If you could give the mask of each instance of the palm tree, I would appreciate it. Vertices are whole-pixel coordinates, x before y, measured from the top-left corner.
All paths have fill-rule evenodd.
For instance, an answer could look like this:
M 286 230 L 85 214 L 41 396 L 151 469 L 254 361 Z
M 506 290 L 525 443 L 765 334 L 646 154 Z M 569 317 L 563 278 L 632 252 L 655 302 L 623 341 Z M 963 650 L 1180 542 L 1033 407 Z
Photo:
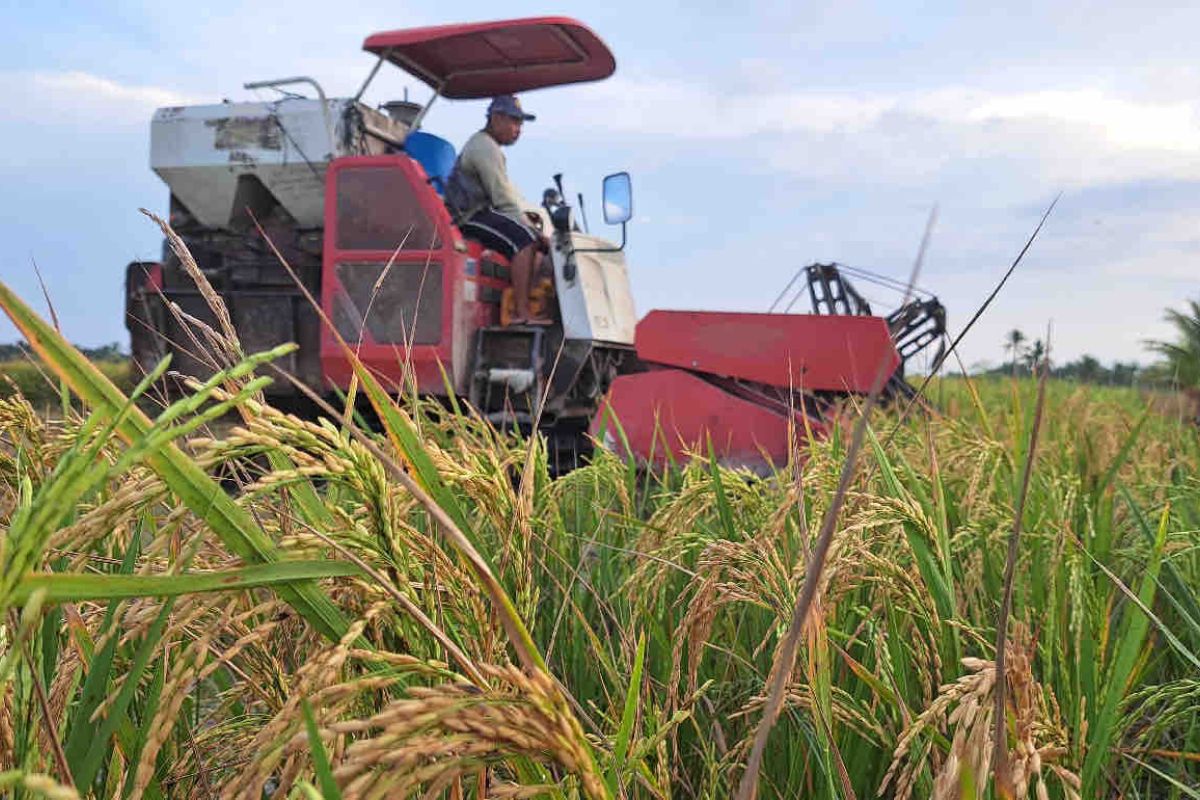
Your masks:
M 1175 342 L 1151 341 L 1147 343 L 1148 347 L 1166 358 L 1168 368 L 1174 381 L 1180 386 L 1189 387 L 1200 387 L 1200 301 L 1189 300 L 1184 311 L 1168 309 L 1165 317 L 1176 329 L 1178 338 Z
M 1035 371 L 1039 369 L 1045 356 L 1045 347 L 1041 339 L 1036 339 L 1026 352 L 1026 362 L 1030 369 Z
M 1021 344 L 1026 340 L 1025 334 L 1017 329 L 1012 329 L 1006 336 L 1005 349 L 1011 352 L 1011 361 L 1013 374 L 1016 375 L 1016 366 Z

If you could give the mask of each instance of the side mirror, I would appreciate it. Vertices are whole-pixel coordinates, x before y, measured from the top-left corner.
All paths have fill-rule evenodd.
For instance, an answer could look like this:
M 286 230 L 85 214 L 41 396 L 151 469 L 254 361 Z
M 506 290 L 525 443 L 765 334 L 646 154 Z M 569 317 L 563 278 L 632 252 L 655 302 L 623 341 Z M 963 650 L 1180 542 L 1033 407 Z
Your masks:
M 626 171 L 607 175 L 603 180 L 602 193 L 602 208 L 604 221 L 608 224 L 621 226 L 621 242 L 618 247 L 588 248 L 576 248 L 573 252 L 621 252 L 626 246 L 626 224 L 633 216 L 632 193 L 630 176 Z
M 627 172 L 620 172 L 606 176 L 603 180 L 603 188 L 602 195 L 604 219 L 607 224 L 624 224 L 632 218 L 632 192 L 630 176 Z

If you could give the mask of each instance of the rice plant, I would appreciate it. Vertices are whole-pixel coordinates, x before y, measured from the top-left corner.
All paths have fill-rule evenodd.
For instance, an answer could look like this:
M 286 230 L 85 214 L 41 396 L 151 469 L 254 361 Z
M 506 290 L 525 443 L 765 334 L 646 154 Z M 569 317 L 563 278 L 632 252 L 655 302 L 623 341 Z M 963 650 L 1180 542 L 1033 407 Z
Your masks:
M 357 374 L 381 429 L 288 416 L 262 401 L 268 363 L 283 351 L 225 359 L 234 365 L 150 417 L 143 397 L 169 363 L 124 394 L 4 287 L 0 302 L 73 400 L 57 415 L 39 414 L 20 393 L 0 400 L 0 789 L 13 797 L 582 798 L 730 798 L 737 790 L 808 561 L 846 460 L 848 428 L 816 443 L 766 480 L 727 469 L 700 452 L 685 465 L 652 472 L 602 451 L 587 466 L 551 481 L 543 444 L 499 432 L 468 412 L 452 416 L 408 395 L 397 400 L 364 369 Z M 1038 422 L 1035 381 L 1021 377 L 980 381 L 941 379 L 928 388 L 936 410 L 901 422 L 894 410 L 873 414 L 843 506 L 758 776 L 759 798 L 1200 797 L 1200 435 L 1151 396 L 1049 383 Z M 1011 617 L 1001 669 L 995 654 L 1008 548 L 1027 460 L 1030 464 L 1011 588 Z

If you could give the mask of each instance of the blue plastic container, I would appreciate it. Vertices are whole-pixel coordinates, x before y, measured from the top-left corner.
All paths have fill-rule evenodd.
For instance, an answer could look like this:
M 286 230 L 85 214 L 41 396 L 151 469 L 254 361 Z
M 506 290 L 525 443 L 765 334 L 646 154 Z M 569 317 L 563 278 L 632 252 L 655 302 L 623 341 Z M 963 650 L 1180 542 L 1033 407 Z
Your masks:
M 438 194 L 442 195 L 456 159 L 455 148 L 450 142 L 438 136 L 419 130 L 408 134 L 404 143 L 404 149 L 408 155 L 421 164 Z

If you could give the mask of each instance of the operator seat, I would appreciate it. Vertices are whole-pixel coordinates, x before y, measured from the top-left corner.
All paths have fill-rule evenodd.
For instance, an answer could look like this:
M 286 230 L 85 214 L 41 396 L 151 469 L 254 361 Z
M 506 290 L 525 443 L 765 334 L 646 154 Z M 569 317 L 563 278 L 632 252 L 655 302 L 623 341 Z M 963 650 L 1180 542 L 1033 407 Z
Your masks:
M 450 142 L 440 137 L 423 131 L 417 130 L 409 133 L 404 142 L 404 151 L 423 167 L 431 185 L 439 195 L 443 195 L 448 180 L 456 159 L 455 148 Z

